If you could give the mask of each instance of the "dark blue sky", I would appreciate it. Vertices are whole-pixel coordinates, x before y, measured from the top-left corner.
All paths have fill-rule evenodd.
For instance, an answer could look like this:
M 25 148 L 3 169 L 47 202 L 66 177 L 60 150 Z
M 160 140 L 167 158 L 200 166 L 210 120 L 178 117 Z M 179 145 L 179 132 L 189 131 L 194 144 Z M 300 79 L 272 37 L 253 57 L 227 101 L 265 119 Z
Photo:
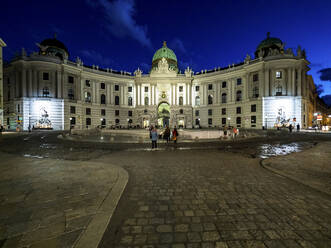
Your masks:
M 9 60 L 15 52 L 23 47 L 29 52 L 38 50 L 35 43 L 52 36 L 57 32 L 57 38 L 63 42 L 69 50 L 71 59 L 79 56 L 86 65 L 94 64 L 119 70 L 133 71 L 139 66 L 146 73 L 150 68 L 152 57 L 155 51 L 162 46 L 162 41 L 166 40 L 169 47 L 176 53 L 180 67 L 184 69 L 188 64 L 195 71 L 217 67 L 239 62 L 243 60 L 247 53 L 252 55 L 260 41 L 266 38 L 266 33 L 271 31 L 271 36 L 280 38 L 288 47 L 295 48 L 299 45 L 306 50 L 315 84 L 322 84 L 324 88 L 322 95 L 331 95 L 331 69 L 324 70 L 331 67 L 331 1 L 327 0 L 304 1 L 285 0 L 219 1 L 173 1 L 119 0 L 115 1 L 99 0 L 86 0 L 28 1 L 3 1 L 1 5 L 0 26 L 0 37 L 9 45 L 4 51 L 4 59 Z M 324 68 L 323 73 L 317 73 Z M 320 80 L 320 75 L 325 81 Z

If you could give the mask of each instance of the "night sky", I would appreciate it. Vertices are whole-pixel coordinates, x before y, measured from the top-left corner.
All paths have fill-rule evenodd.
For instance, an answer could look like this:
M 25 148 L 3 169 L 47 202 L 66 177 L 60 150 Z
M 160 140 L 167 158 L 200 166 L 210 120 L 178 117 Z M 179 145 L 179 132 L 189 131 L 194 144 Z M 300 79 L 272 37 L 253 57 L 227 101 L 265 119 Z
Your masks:
M 247 53 L 253 57 L 254 52 L 260 41 L 266 38 L 266 33 L 270 32 L 272 37 L 277 37 L 286 43 L 286 48 L 291 48 L 295 51 L 298 45 L 305 49 L 307 54 L 315 84 L 322 84 L 324 91 L 319 96 L 331 95 L 331 1 L 276 0 L 228 1 L 176 1 L 118 0 L 114 1 L 100 0 L 85 0 L 29 1 L 2 1 L 0 7 L 0 36 L 8 45 L 4 50 L 4 60 L 10 60 L 16 52 L 23 47 L 29 52 L 38 50 L 35 43 L 51 37 L 56 33 L 58 39 L 66 45 L 70 53 L 70 59 L 74 60 L 78 55 L 87 66 L 94 64 L 104 68 L 110 68 L 132 72 L 139 67 L 146 73 L 150 68 L 154 52 L 162 46 L 163 39 L 167 41 L 168 47 L 175 51 L 181 70 L 189 66 L 195 71 L 200 71 L 243 61 Z

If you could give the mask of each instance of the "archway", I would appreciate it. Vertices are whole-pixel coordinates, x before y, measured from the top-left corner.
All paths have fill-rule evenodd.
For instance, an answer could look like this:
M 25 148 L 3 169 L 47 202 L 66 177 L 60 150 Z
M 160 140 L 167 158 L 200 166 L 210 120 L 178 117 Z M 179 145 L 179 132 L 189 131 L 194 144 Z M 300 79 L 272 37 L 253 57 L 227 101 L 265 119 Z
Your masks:
M 170 105 L 166 102 L 161 102 L 158 107 L 158 124 L 159 126 L 164 127 L 169 126 L 170 116 Z

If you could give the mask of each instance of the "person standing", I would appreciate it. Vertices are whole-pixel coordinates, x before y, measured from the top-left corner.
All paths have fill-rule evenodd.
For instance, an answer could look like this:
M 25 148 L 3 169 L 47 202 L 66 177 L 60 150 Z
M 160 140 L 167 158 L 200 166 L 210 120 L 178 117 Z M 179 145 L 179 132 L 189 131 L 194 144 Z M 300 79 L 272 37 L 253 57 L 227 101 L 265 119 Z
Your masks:
M 157 148 L 157 144 L 158 134 L 156 128 L 152 128 L 151 133 L 150 137 L 151 135 L 152 145 L 152 149 Z
M 292 133 L 292 124 L 290 124 L 289 127 L 289 132 Z
M 168 126 L 166 126 L 166 128 L 164 132 L 164 139 L 165 139 L 168 144 L 170 140 L 170 130 Z
M 176 144 L 177 143 L 177 139 L 179 135 L 177 130 L 175 125 L 173 132 L 172 130 L 172 135 L 174 143 Z
M 300 124 L 297 124 L 297 132 L 301 131 L 300 130 Z

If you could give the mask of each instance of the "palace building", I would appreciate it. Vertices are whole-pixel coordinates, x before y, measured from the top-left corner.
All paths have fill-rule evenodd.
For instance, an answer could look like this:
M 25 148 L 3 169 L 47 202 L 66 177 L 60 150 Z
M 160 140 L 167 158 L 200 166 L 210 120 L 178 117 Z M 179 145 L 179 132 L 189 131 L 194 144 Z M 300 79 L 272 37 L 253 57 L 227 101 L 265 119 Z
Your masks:
M 189 67 L 182 74 L 179 69 L 176 55 L 164 42 L 162 47 L 156 51 L 152 59 L 151 68 L 148 73 L 144 73 L 138 68 L 133 74 L 125 71 L 116 71 L 95 66 L 86 66 L 78 57 L 75 62 L 69 60 L 69 51 L 63 43 L 55 38 L 46 39 L 39 44 L 39 51 L 28 55 L 24 50 L 4 67 L 4 123 L 6 128 L 13 129 L 27 130 L 29 126 L 38 129 L 67 130 L 71 128 L 82 129 L 99 127 L 110 128 L 118 127 L 127 128 L 140 128 L 152 125 L 189 128 L 201 128 L 230 126 L 259 129 L 299 124 L 303 128 L 311 127 L 316 106 L 316 96 L 314 83 L 311 76 L 307 74 L 309 62 L 306 58 L 305 51 L 298 47 L 295 52 L 284 47 L 284 43 L 279 38 L 273 38 L 269 36 L 258 45 L 253 59 L 248 55 L 241 63 L 194 73 Z

